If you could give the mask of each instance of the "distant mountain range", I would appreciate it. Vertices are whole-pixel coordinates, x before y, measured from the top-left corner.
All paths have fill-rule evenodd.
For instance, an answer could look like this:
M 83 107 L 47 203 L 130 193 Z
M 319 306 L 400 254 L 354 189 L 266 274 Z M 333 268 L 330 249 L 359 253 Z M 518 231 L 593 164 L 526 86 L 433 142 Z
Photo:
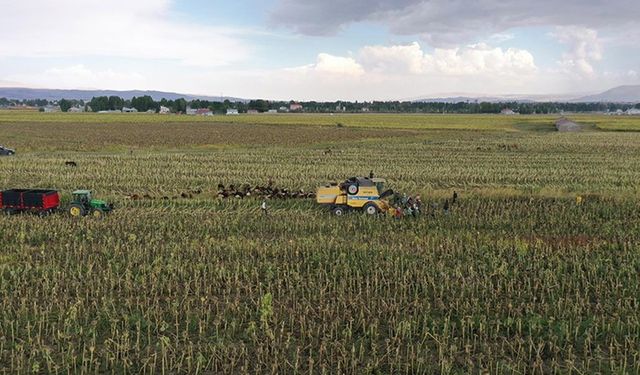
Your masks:
M 228 97 L 181 94 L 180 93 L 156 91 L 130 90 L 126 91 L 108 90 L 74 90 L 52 89 L 38 89 L 10 87 L 0 87 L 0 98 L 4 98 L 18 100 L 22 100 L 45 99 L 51 101 L 63 99 L 71 99 L 88 101 L 94 97 L 105 96 L 118 96 L 128 101 L 133 97 L 139 97 L 147 95 L 151 96 L 154 100 L 158 101 L 162 99 L 173 100 L 183 98 L 189 101 L 195 99 L 212 101 L 229 100 L 233 102 L 244 102 L 248 100 L 238 98 Z
M 627 103 L 640 103 L 640 85 L 628 85 L 624 86 L 620 86 L 595 95 L 586 96 L 573 100 L 577 102 L 604 102 Z
M 576 94 L 554 95 L 509 95 L 499 96 L 467 95 L 461 95 L 443 96 L 427 98 L 411 99 L 411 101 L 418 102 L 443 102 L 447 103 L 470 102 L 488 102 L 492 103 L 507 102 L 527 103 L 538 102 L 558 102 L 595 103 L 600 102 L 623 103 L 640 103 L 640 85 L 619 86 L 599 94 L 585 96 Z
M 576 94 L 570 95 L 506 95 L 502 96 L 464 95 L 455 94 L 450 96 L 444 95 L 436 97 L 429 97 L 406 99 L 415 102 L 445 102 L 449 103 L 468 102 L 516 102 L 521 103 L 544 102 L 601 102 L 624 103 L 640 103 L 640 85 L 629 85 L 614 88 L 599 94 L 585 96 Z M 71 90 L 49 89 L 39 89 L 12 87 L 0 87 L 0 98 L 20 100 L 45 99 L 50 101 L 64 99 L 89 100 L 94 97 L 103 96 L 118 96 L 124 99 L 148 95 L 157 101 L 161 99 L 174 100 L 181 98 L 192 100 L 196 99 L 214 101 L 227 100 L 234 102 L 248 102 L 248 99 L 239 98 L 185 94 L 170 92 L 134 90 L 123 91 L 111 90 Z

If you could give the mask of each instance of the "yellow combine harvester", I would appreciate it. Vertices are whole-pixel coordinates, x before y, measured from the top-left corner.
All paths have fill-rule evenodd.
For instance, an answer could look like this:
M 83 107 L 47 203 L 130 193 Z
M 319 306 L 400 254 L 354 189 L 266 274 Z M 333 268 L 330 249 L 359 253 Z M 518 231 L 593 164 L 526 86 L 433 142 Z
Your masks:
M 380 212 L 388 212 L 390 206 L 389 202 L 383 199 L 393 194 L 393 190 L 384 191 L 384 186 L 385 180 L 380 178 L 353 177 L 340 184 L 332 183 L 317 189 L 316 199 L 319 204 L 328 206 L 334 215 L 341 216 L 350 210 L 363 210 L 370 215 L 374 215 Z

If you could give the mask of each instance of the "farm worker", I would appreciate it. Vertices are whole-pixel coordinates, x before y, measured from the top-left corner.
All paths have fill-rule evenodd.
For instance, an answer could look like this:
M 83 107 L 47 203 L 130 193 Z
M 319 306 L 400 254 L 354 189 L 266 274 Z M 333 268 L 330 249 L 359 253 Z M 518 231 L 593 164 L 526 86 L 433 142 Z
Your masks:
M 444 204 L 443 209 L 446 215 L 447 213 L 448 215 L 450 206 L 449 204 L 449 200 L 447 199 Z
M 397 207 L 395 213 L 395 218 L 400 219 L 401 219 L 403 215 L 403 211 L 402 211 L 401 207 Z
M 261 211 L 265 214 L 263 215 L 268 216 L 268 212 L 266 200 L 263 200 L 262 204 L 261 205 Z
M 581 196 L 577 196 L 576 199 L 576 203 L 577 205 L 581 205 L 583 202 L 583 198 Z
M 453 204 L 455 204 L 457 200 L 458 196 L 458 194 L 455 190 L 453 193 L 452 205 Z
M 374 178 L 374 174 L 373 170 L 371 170 L 369 176 L 370 179 L 373 179 Z

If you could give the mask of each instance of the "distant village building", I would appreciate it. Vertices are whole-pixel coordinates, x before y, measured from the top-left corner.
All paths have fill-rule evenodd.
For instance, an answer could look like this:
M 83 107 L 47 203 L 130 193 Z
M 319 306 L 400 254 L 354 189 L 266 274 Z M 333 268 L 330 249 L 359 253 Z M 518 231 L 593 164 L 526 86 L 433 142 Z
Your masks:
M 259 114 L 259 111 L 255 109 L 249 109 L 247 112 L 247 114 L 253 114 L 251 115 Z
M 509 108 L 506 108 L 501 111 L 502 116 L 503 115 L 515 115 L 518 114 Z
M 170 108 L 164 106 L 160 106 L 159 113 L 162 114 L 170 114 L 171 112 Z
M 213 112 L 207 108 L 200 108 L 202 109 L 197 109 L 195 114 L 197 115 L 204 116 L 213 116 Z
M 288 112 L 289 110 L 290 109 L 284 106 L 282 106 L 277 110 L 280 112 Z
M 266 112 L 269 114 L 277 114 L 278 112 L 279 111 L 275 109 L 271 109 Z
M 186 114 L 189 115 L 196 115 L 197 113 L 197 109 L 191 108 L 192 107 L 187 107 L 186 110 Z
M 370 109 L 367 107 L 363 107 L 362 110 L 362 112 L 370 112 Z
M 78 113 L 85 112 L 85 108 L 82 106 L 75 106 L 77 107 L 72 107 L 68 109 L 68 112 L 73 113 Z
M 139 111 L 135 108 L 123 107 L 122 110 L 123 113 L 136 113 Z
M 44 107 L 44 111 L 45 113 L 49 113 L 60 112 L 61 111 L 60 106 L 55 105 L 47 105 Z
M 239 113 L 237 109 L 227 109 L 226 114 L 227 115 L 238 115 Z
M 293 112 L 296 111 L 301 111 L 303 110 L 303 106 L 299 103 L 291 103 L 289 109 L 289 110 Z
M 640 115 L 640 109 L 636 108 L 631 108 L 626 111 L 627 116 L 628 115 Z

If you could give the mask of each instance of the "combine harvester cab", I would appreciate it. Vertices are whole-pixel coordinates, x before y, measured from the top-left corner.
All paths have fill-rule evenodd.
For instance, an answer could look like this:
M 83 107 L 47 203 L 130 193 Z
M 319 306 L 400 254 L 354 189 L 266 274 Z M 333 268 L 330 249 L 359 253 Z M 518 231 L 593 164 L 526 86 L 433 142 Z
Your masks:
M 317 189 L 316 199 L 317 203 L 329 207 L 333 214 L 340 216 L 344 215 L 348 210 L 362 210 L 371 216 L 382 212 L 387 212 L 390 206 L 384 198 L 392 194 L 392 191 L 384 191 L 384 186 L 385 180 L 379 178 L 353 177 L 340 184 L 332 183 Z
M 54 190 L 32 189 L 13 189 L 0 192 L 0 207 L 5 213 L 10 214 L 21 212 L 34 212 L 43 215 L 47 215 L 57 210 L 60 205 L 60 197 L 58 192 Z

